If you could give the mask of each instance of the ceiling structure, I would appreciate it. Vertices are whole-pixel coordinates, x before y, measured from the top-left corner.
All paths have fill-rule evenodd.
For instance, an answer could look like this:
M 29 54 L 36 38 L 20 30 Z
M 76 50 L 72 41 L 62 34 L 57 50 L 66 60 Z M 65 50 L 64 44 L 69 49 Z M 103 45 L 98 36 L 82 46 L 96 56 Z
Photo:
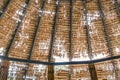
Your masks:
M 21 79 L 34 80 L 53 80 L 53 78 L 53 76 L 55 80 L 97 80 L 96 77 L 99 80 L 107 79 L 108 80 L 119 80 L 120 78 L 120 41 L 119 43 L 120 37 L 120 0 L 1 0 L 0 3 L 0 66 L 1 64 L 0 72 L 1 70 L 0 76 L 0 80 L 3 80 L 3 77 L 5 77 L 5 80 L 8 79 L 23 80 Z M 52 79 L 49 79 L 50 76 Z

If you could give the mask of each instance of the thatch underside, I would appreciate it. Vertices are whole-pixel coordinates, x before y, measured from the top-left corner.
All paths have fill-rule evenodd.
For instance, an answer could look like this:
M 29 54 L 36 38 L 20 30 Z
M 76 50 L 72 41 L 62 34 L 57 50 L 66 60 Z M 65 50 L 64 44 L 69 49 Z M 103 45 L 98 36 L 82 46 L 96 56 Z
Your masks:
M 0 0 L 0 57 L 0 80 L 21 80 L 25 79 L 30 80 L 85 80 L 100 80 L 119 80 L 120 78 L 120 20 L 120 0 Z M 71 62 L 84 61 L 88 61 L 100 59 L 104 59 L 105 57 L 110 59 L 105 61 L 92 64 L 71 64 Z M 51 65 L 57 62 L 59 63 L 70 62 L 71 65 Z M 115 57 L 119 57 L 116 59 L 111 61 L 111 57 Z M 33 63 L 36 61 L 40 62 L 40 64 Z M 5 60 L 9 58 L 11 60 Z M 31 60 L 32 62 L 27 62 Z

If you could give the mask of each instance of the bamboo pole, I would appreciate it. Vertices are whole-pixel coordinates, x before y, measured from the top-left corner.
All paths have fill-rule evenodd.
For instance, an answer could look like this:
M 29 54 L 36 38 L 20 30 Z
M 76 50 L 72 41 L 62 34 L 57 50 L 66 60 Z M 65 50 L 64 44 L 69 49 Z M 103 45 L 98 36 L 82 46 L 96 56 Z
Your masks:
M 92 64 L 87 65 L 89 66 L 89 70 L 91 78 L 91 80 L 98 80 L 97 75 L 96 68 L 95 70 L 95 66 L 96 65 Z
M 49 65 L 48 68 L 48 80 L 54 80 L 54 66 L 53 65 Z

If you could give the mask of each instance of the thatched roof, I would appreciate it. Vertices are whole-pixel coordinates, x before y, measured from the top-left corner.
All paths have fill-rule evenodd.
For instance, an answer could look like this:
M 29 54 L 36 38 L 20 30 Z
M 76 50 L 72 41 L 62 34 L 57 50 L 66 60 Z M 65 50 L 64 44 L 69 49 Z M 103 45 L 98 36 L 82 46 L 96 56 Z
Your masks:
M 89 65 L 94 63 L 96 69 L 97 75 L 99 79 L 118 80 L 120 79 L 120 21 L 120 0 L 0 0 L 0 57 L 1 71 L 0 76 L 4 76 L 3 73 L 8 72 L 7 77 L 9 79 L 13 79 L 20 80 L 24 78 L 35 80 L 48 80 L 48 65 L 54 65 L 54 80 L 90 80 Z M 2 68 L 7 68 L 6 71 Z

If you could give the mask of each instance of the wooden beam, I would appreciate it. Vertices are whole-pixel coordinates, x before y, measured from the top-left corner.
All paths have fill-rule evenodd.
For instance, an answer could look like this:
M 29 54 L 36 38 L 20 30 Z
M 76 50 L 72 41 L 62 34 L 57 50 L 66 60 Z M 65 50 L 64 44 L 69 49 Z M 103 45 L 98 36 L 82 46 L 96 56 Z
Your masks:
M 54 65 L 48 65 L 48 80 L 54 80 Z
M 9 67 L 9 61 L 5 60 L 6 61 L 2 61 L 0 67 L 0 80 L 7 80 L 8 73 Z
M 89 70 L 91 78 L 91 80 L 98 80 L 97 75 L 96 68 L 95 70 L 95 66 L 96 65 L 92 64 L 87 65 L 89 66 Z

